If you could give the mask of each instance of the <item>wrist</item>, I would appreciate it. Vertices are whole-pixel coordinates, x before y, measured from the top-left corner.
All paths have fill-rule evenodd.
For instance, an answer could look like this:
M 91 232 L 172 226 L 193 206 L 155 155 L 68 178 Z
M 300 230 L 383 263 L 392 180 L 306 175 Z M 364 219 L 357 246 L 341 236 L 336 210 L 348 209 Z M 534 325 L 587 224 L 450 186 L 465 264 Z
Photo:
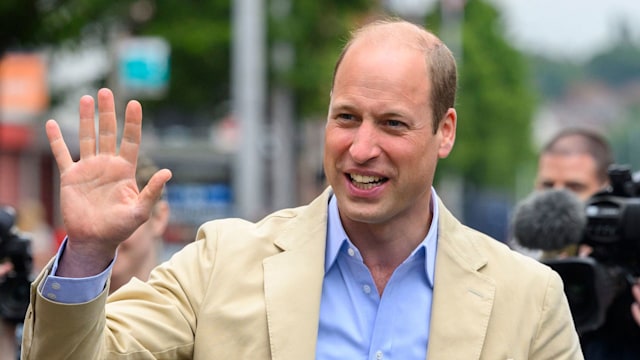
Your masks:
M 112 249 L 107 247 L 95 247 L 80 243 L 67 239 L 65 248 L 61 250 L 58 268 L 56 274 L 57 276 L 73 278 L 79 278 L 93 276 L 103 272 L 109 265 L 115 256 L 116 249 Z

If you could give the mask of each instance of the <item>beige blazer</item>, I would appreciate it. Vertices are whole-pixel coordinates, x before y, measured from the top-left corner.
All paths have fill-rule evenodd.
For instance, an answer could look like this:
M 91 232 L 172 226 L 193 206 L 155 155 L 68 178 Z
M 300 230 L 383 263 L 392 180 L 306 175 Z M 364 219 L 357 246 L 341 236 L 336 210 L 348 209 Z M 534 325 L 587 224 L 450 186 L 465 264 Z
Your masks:
M 106 290 L 95 300 L 83 304 L 65 305 L 48 300 L 35 291 L 51 268 L 44 269 L 32 286 L 31 304 L 26 317 L 23 344 L 23 359 L 208 359 L 252 359 L 301 360 L 314 358 L 323 278 L 328 199 L 332 191 L 328 190 L 307 206 L 279 211 L 254 224 L 236 219 L 210 221 L 200 228 L 196 240 L 156 269 L 147 283 L 134 280 L 107 299 Z M 428 353 L 428 359 L 494 360 L 499 359 L 583 359 L 560 277 L 544 265 L 511 251 L 501 243 L 462 225 L 440 204 L 440 223 L 431 326 Z

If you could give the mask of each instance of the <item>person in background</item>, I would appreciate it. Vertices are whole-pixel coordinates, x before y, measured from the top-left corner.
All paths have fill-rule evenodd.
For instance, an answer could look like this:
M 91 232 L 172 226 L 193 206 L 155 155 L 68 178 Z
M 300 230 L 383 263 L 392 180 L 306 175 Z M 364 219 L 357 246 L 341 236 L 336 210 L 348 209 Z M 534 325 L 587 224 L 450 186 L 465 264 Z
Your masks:
M 597 131 L 589 128 L 572 127 L 561 130 L 550 139 L 543 148 L 539 157 L 538 169 L 534 185 L 538 189 L 568 189 L 578 196 L 581 200 L 586 200 L 594 194 L 604 188 L 609 183 L 608 169 L 614 162 L 612 148 L 604 135 Z
M 17 207 L 6 205 L 0 206 L 0 360 L 17 360 L 20 356 L 20 346 L 22 330 L 22 323 L 28 302 L 28 295 L 30 282 L 51 258 L 54 253 L 50 228 L 45 220 L 45 211 L 42 203 L 34 199 L 26 199 L 19 202 Z
M 0 319 L 0 360 L 15 360 L 18 358 L 19 348 L 17 340 L 16 331 L 16 324 L 11 322 L 5 321 L 4 319 Z M 0 269 L 0 276 L 2 276 L 1 274 L 4 269 Z
M 609 183 L 608 168 L 614 163 L 613 152 L 607 138 L 597 131 L 587 128 L 572 127 L 561 130 L 547 142 L 540 153 L 535 181 L 535 189 L 539 190 L 546 189 L 565 189 L 570 191 L 584 202 L 597 192 L 604 189 Z M 585 246 L 572 245 L 559 250 L 544 252 L 541 259 L 547 259 L 581 255 L 587 255 L 591 250 Z
M 170 211 L 168 202 L 162 197 L 153 205 L 149 219 L 136 229 L 133 234 L 119 245 L 118 252 L 111 274 L 109 293 L 113 292 L 125 284 L 133 277 L 143 281 L 147 281 L 151 271 L 161 260 L 163 249 L 163 235 L 169 222 Z M 139 156 L 137 163 L 136 176 L 136 182 L 139 189 L 143 189 L 152 177 L 159 169 L 149 157 Z
M 536 190 L 549 189 L 565 189 L 571 191 L 584 202 L 609 185 L 608 168 L 615 162 L 610 144 L 604 135 L 596 130 L 588 128 L 573 127 L 561 130 L 546 143 L 540 154 L 535 184 Z M 629 308 L 630 294 L 623 294 L 610 305 L 605 323 L 598 329 L 581 334 L 581 345 L 586 360 L 614 359 L 618 360 L 633 359 L 640 359 L 640 332 L 632 322 L 629 312 L 639 320 L 638 303 Z M 558 259 L 574 256 L 586 257 L 590 255 L 593 249 L 586 244 L 568 246 L 560 250 L 543 252 L 540 260 Z M 631 290 L 640 301 L 640 285 Z M 621 322 L 630 326 L 620 327 Z M 623 318 L 627 321 L 614 320 Z
M 19 346 L 16 334 L 16 323 L 0 318 L 0 360 L 16 360 L 19 353 Z M 4 262 L 0 262 L 0 281 L 3 281 L 3 278 L 14 269 L 10 261 L 6 261 Z
M 33 268 L 34 276 L 40 272 L 55 254 L 56 250 L 53 231 L 51 227 L 47 222 L 45 216 L 45 208 L 41 201 L 33 199 L 26 199 L 21 201 L 16 210 L 16 225 L 19 230 L 28 234 L 31 241 L 31 246 L 33 261 Z
M 640 326 L 640 282 L 637 282 L 633 287 L 632 291 L 634 298 L 634 302 L 632 305 L 632 312 L 634 319 L 639 326 Z
M 51 148 L 61 173 L 61 208 L 68 236 L 52 264 L 33 283 L 31 302 L 25 323 L 23 359 L 94 359 L 134 357 L 138 359 L 396 359 L 583 359 L 560 275 L 538 262 L 509 249 L 505 244 L 461 224 L 447 209 L 432 185 L 438 160 L 447 157 L 453 148 L 458 119 L 454 106 L 457 81 L 455 58 L 443 42 L 422 27 L 401 20 L 375 21 L 355 31 L 337 61 L 332 82 L 324 141 L 324 168 L 329 187 L 308 205 L 277 211 L 254 223 L 243 219 L 214 220 L 201 225 L 195 240 L 153 270 L 147 282 L 131 281 L 107 298 L 105 285 L 118 245 L 146 220 L 172 172 L 161 168 L 140 191 L 134 177 L 141 134 L 142 112 L 140 103 L 132 100 L 126 106 L 122 140 L 117 150 L 114 96 L 109 89 L 98 90 L 99 132 L 95 131 L 93 97 L 80 98 L 80 160 L 73 161 L 56 121 L 47 121 L 46 128 Z

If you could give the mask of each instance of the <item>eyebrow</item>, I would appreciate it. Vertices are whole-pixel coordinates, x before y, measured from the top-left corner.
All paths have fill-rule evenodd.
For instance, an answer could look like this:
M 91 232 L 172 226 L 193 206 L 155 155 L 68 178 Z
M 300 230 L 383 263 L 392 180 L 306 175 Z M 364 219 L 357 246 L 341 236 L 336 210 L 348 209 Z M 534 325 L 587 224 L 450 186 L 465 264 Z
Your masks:
M 351 112 L 358 112 L 358 106 L 354 105 L 350 102 L 346 101 L 343 101 L 329 107 L 331 112 L 338 112 L 342 111 Z M 375 113 L 377 118 L 378 117 L 393 118 L 397 118 L 408 119 L 407 112 L 397 108 L 395 109 L 390 109 L 380 113 Z

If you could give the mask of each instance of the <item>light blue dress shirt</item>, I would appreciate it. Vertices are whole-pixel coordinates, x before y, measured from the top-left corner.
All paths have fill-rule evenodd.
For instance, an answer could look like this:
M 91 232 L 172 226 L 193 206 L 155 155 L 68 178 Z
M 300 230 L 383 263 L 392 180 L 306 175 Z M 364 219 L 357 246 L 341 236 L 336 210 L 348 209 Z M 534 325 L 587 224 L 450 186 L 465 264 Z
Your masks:
M 316 359 L 321 360 L 344 359 L 361 360 L 398 360 L 425 359 L 429 335 L 437 240 L 438 209 L 435 190 L 432 189 L 432 200 L 433 217 L 432 224 L 425 239 L 394 272 L 386 285 L 382 297 L 378 293 L 372 275 L 364 263 L 359 251 L 351 242 L 346 234 L 339 217 L 336 196 L 332 197 L 329 204 L 327 245 L 325 256 L 325 276 L 323 285 Z
M 344 359 L 397 360 L 425 359 L 429 334 L 437 242 L 438 205 L 436 192 L 432 187 L 432 201 L 433 219 L 427 235 L 423 241 L 394 272 L 386 285 L 382 296 L 379 295 L 371 274 L 365 265 L 359 251 L 347 237 L 339 217 L 336 197 L 332 196 L 329 204 L 327 245 L 325 255 L 325 277 L 323 283 L 316 360 Z M 56 276 L 57 267 L 66 245 L 66 238 L 58 252 L 50 275 L 46 278 L 41 290 L 42 295 L 58 302 L 71 304 L 87 302 L 97 297 L 105 287 L 115 260 L 101 273 L 87 278 L 66 278 Z
M 50 275 L 45 280 L 40 291 L 43 296 L 51 300 L 62 303 L 73 304 L 84 303 L 96 298 L 104 289 L 111 272 L 115 259 L 110 264 L 102 273 L 90 277 L 82 278 L 69 278 L 56 276 L 59 261 L 66 247 L 66 237 L 58 250 Z

